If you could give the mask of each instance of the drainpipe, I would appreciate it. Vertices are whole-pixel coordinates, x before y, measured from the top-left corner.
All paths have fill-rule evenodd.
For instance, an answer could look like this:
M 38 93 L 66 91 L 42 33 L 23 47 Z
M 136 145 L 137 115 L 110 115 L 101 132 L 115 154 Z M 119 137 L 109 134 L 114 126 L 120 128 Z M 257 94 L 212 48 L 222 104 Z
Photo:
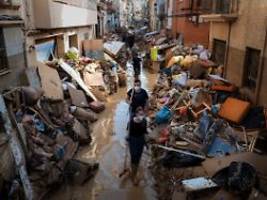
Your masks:
M 30 4 L 29 4 L 28 0 L 21 0 L 21 2 L 23 13 L 24 28 L 23 32 L 24 36 L 23 42 L 24 50 L 24 57 L 26 68 L 30 67 L 29 66 L 28 56 L 27 53 L 29 50 L 28 51 L 27 39 L 29 30 L 30 32 L 31 26 L 32 25 L 30 25 L 32 21 L 31 20 L 31 15 L 29 9 Z
M 262 53 L 262 57 L 261 58 L 259 71 L 258 73 L 259 79 L 257 83 L 258 87 L 257 85 L 256 94 L 256 104 L 260 103 L 259 102 L 260 90 L 262 86 L 262 83 L 263 75 L 262 75 L 265 63 L 265 57 L 267 45 L 267 19 L 266 17 L 265 26 L 265 36 L 264 45 Z
M 228 37 L 227 42 L 227 46 L 225 54 L 224 65 L 224 70 L 223 77 L 226 78 L 227 72 L 228 60 L 230 47 L 231 37 L 232 25 L 232 21 L 230 21 L 229 24 Z

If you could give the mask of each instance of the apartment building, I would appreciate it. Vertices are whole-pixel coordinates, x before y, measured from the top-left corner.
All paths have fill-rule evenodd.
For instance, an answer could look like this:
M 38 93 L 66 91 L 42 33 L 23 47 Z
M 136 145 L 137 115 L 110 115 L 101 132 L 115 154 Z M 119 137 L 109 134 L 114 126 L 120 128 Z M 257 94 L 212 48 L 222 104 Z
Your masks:
M 107 4 L 105 0 L 99 0 L 97 3 L 97 19 L 98 23 L 96 25 L 96 36 L 97 38 L 101 38 L 107 31 L 106 26 L 108 20 L 107 15 L 107 11 L 108 9 Z
M 206 8 L 210 4 L 204 0 L 171 0 L 169 5 L 169 9 L 168 18 L 171 19 L 173 37 L 182 37 L 185 45 L 190 45 L 194 44 L 199 43 L 207 47 L 209 43 L 209 23 L 202 20 L 199 16 L 205 12 L 206 12 Z
M 149 23 L 149 27 L 151 31 L 156 31 L 156 13 L 157 9 L 156 7 L 157 5 L 156 0 L 149 0 L 148 3 L 148 11 Z
M 58 1 L 50 0 L 0 0 L 0 50 L 1 54 L 0 67 L 0 88 L 3 89 L 10 87 L 27 84 L 27 79 L 25 75 L 26 70 L 36 66 L 36 62 L 51 59 L 52 55 L 56 57 L 63 57 L 70 47 L 77 47 L 82 54 L 82 40 L 95 38 L 95 26 L 97 23 L 97 4 L 96 0 L 62 0 Z
M 75 47 L 79 49 L 80 53 L 82 53 L 82 42 L 83 40 L 95 38 L 95 26 L 97 23 L 97 4 L 96 0 L 62 0 L 58 1 L 50 0 L 26 0 L 28 1 L 26 6 L 24 15 L 26 30 L 26 41 L 27 39 L 26 47 L 27 61 L 28 67 L 32 67 L 36 65 L 36 61 L 42 61 L 51 58 L 52 54 L 56 57 L 62 57 L 71 47 Z
M 25 52 L 24 47 L 25 41 L 23 29 L 24 25 L 24 21 L 22 19 L 22 11 L 21 2 L 18 0 L 1 0 L 0 3 L 0 89 L 12 87 L 26 83 L 25 78 L 22 74 L 26 66 L 25 59 Z
M 225 66 L 225 77 L 230 81 L 243 88 L 244 93 L 256 104 L 267 106 L 267 93 L 266 89 L 267 81 L 267 61 L 266 63 L 267 54 L 266 50 L 267 44 L 267 0 L 261 0 L 254 1 L 248 0 L 218 0 L 216 1 L 211 1 L 212 5 L 210 14 L 201 16 L 206 22 L 210 22 L 210 48 L 213 52 L 213 60 Z

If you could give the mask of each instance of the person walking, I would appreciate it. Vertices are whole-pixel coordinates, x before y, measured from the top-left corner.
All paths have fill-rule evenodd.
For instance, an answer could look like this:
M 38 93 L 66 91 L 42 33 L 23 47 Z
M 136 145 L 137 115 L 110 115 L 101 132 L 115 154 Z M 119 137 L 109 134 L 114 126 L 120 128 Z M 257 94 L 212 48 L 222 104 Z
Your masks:
M 128 32 L 127 43 L 129 48 L 131 51 L 135 43 L 135 36 L 133 32 L 134 31 L 130 31 Z
M 147 133 L 147 123 L 144 110 L 141 106 L 136 109 L 136 112 L 131 120 L 130 119 L 129 134 L 127 140 L 128 140 L 129 148 L 131 159 L 131 178 L 133 182 L 134 185 L 138 185 L 139 179 L 138 181 L 137 174 L 138 170 L 143 151 L 144 147 L 146 143 L 145 140 L 145 136 Z
M 130 89 L 127 93 L 127 102 L 128 102 L 130 106 L 129 110 L 130 114 L 130 120 L 135 113 L 137 108 L 140 107 L 146 110 L 148 102 L 149 97 L 147 92 L 146 91 L 146 90 L 141 87 L 141 81 L 138 79 L 137 78 L 134 82 L 134 88 Z
M 139 76 L 141 71 L 141 61 L 143 61 L 139 58 L 138 53 L 134 52 L 133 53 L 133 60 L 132 58 L 133 62 L 133 66 L 135 79 L 138 79 Z

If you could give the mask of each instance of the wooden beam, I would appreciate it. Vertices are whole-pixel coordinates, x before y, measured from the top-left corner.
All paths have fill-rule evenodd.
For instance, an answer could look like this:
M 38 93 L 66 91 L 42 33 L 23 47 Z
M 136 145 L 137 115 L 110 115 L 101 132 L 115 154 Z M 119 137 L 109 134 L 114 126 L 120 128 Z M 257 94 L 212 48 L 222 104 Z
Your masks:
M 10 138 L 9 143 L 10 149 L 15 161 L 17 171 L 19 175 L 24 189 L 25 197 L 28 200 L 33 200 L 33 192 L 31 184 L 28 175 L 26 167 L 26 163 L 22 148 L 18 139 L 17 136 L 16 132 L 12 125 L 3 96 L 1 94 L 0 96 L 0 116 L 3 122 L 3 125 L 5 130 L 5 134 Z

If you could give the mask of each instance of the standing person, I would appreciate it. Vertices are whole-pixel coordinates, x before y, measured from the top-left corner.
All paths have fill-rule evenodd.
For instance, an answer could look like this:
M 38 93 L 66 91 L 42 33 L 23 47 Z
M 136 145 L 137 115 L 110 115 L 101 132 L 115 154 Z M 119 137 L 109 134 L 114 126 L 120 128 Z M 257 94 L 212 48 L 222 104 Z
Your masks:
M 132 117 L 136 111 L 136 109 L 139 107 L 143 107 L 141 108 L 146 109 L 149 97 L 148 98 L 148 93 L 142 88 L 141 87 L 141 81 L 138 79 L 137 78 L 134 82 L 134 88 L 130 89 L 127 93 L 127 101 L 130 105 L 130 117 Z
M 145 147 L 145 136 L 147 133 L 147 122 L 145 117 L 145 113 L 142 107 L 137 107 L 136 112 L 133 117 L 130 121 L 129 133 L 128 140 L 131 159 L 131 177 L 134 184 L 134 185 L 138 185 L 138 180 L 136 176 L 138 171 L 139 164 L 142 156 L 144 145 Z
M 128 45 L 128 46 L 130 49 L 130 51 L 133 47 L 135 43 L 135 36 L 133 32 L 131 30 L 130 32 L 129 30 L 127 39 Z
M 135 78 L 137 79 L 140 74 L 141 70 L 141 62 L 142 60 L 138 57 L 138 53 L 134 52 L 133 53 L 133 66 Z

